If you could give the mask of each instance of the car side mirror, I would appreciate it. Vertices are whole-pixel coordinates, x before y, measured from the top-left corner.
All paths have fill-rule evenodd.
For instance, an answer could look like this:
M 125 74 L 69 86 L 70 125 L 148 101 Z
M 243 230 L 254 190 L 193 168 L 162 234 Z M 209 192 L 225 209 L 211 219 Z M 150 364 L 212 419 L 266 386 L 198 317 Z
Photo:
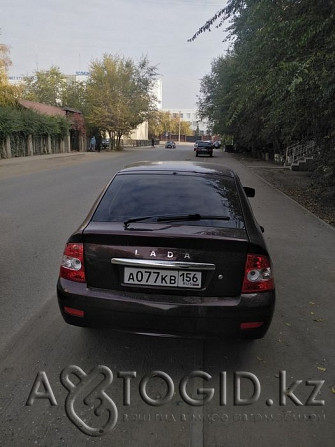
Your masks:
M 244 190 L 248 198 L 249 197 L 255 197 L 255 189 L 253 188 L 247 187 L 243 187 Z

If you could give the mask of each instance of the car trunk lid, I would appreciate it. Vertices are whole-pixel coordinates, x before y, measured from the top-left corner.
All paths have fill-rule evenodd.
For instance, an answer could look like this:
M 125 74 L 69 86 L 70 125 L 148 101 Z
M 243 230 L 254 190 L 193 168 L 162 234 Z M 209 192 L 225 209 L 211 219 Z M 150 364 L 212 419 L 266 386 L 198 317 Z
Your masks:
M 149 294 L 189 295 L 233 297 L 240 294 L 243 280 L 245 263 L 249 243 L 245 230 L 228 228 L 207 227 L 200 225 L 178 225 L 150 223 L 135 223 L 130 230 L 125 230 L 121 223 L 91 222 L 83 232 L 85 272 L 88 287 L 131 292 L 145 292 Z

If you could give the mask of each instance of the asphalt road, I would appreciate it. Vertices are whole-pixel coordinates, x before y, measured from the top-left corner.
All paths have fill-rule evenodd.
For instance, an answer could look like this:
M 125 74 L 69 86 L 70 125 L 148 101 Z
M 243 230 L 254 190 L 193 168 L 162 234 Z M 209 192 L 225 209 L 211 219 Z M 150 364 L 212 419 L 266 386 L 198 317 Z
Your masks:
M 72 327 L 63 322 L 58 309 L 55 290 L 60 260 L 66 239 L 86 215 L 98 194 L 116 170 L 132 162 L 142 160 L 195 160 L 192 146 L 180 145 L 176 149 L 142 148 L 115 153 L 85 154 L 27 160 L 0 161 L 0 251 L 0 339 L 1 347 L 0 384 L 0 446 L 112 446 L 213 447 L 254 445 L 263 446 L 333 446 L 335 437 L 334 317 L 335 231 L 227 154 L 217 150 L 214 157 L 206 160 L 214 164 L 225 164 L 238 172 L 244 185 L 256 188 L 256 197 L 250 200 L 259 223 L 265 227 L 265 237 L 274 262 L 277 291 L 277 305 L 272 325 L 265 339 L 250 342 L 227 339 L 208 341 L 151 337 Z M 85 426 L 76 417 L 85 407 L 83 401 L 92 391 L 94 409 L 100 405 L 95 389 L 104 377 L 101 394 L 104 411 L 100 414 L 87 409 Z M 36 379 L 36 390 L 31 394 Z

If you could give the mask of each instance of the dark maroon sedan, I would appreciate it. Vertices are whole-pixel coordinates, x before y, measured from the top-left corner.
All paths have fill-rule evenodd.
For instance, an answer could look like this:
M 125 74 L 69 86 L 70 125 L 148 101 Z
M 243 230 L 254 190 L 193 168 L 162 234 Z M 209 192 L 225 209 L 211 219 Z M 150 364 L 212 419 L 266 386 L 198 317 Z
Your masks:
M 259 338 L 264 336 L 271 322 L 275 301 L 274 283 L 269 255 L 259 225 L 253 215 L 247 196 L 254 196 L 253 188 L 243 188 L 237 175 L 232 170 L 205 163 L 177 162 L 143 162 L 128 167 L 118 172 L 110 182 L 79 229 L 71 235 L 65 247 L 57 288 L 60 310 L 67 323 L 80 326 L 97 326 L 107 325 L 115 329 L 139 333 L 206 337 L 234 334 L 251 338 Z

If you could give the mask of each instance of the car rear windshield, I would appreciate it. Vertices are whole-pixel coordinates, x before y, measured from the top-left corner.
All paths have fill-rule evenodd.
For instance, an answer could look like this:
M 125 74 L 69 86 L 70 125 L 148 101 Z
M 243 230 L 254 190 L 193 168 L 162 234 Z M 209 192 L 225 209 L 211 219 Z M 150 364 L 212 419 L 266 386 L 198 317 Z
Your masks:
M 207 141 L 201 141 L 198 143 L 198 147 L 203 146 L 203 147 L 212 146 L 212 143 Z
M 200 225 L 231 228 L 244 228 L 243 218 L 234 178 L 211 175 L 199 175 L 180 173 L 130 173 L 117 175 L 107 189 L 94 214 L 92 220 L 98 222 L 123 222 L 131 219 L 149 216 L 153 216 L 152 221 L 155 221 L 155 217 L 168 216 L 176 216 L 192 214 L 198 214 L 202 216 L 213 216 L 217 218 L 191 221 L 179 221 L 177 225 Z M 222 220 L 216 219 L 222 216 Z M 149 223 L 150 219 L 144 222 Z

